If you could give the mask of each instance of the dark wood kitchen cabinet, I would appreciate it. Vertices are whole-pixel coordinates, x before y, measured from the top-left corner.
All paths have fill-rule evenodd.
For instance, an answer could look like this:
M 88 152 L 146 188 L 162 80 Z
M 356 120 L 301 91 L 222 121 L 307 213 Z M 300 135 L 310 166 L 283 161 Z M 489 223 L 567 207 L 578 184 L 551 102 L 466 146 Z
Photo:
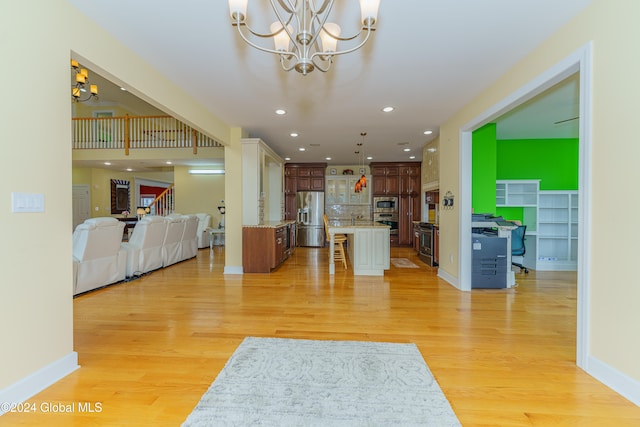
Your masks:
M 413 227 L 413 223 L 420 220 L 420 198 L 418 193 L 414 195 L 401 195 L 399 198 L 398 232 L 398 244 L 402 246 L 412 246 L 414 238 Z
M 296 196 L 295 192 L 291 194 L 285 194 L 285 220 L 296 220 Z
M 414 221 L 413 226 L 413 241 L 412 248 L 416 251 L 416 255 L 419 251 L 420 239 L 420 232 L 419 223 Z
M 243 227 L 243 272 L 248 273 L 268 273 L 276 268 L 291 256 L 295 248 L 296 223 L 283 223 L 276 226 L 247 226 Z
M 397 166 L 383 163 L 371 163 L 371 168 L 373 196 L 397 196 L 399 192 L 399 169 Z
M 325 174 L 326 164 L 322 164 L 319 166 L 299 166 L 297 169 L 297 191 L 324 191 Z
M 284 173 L 285 213 L 285 220 L 296 220 L 296 193 L 299 191 L 325 191 L 325 175 L 326 163 L 285 163 Z
M 416 195 L 420 194 L 421 186 L 420 179 L 421 181 L 421 170 L 420 165 L 414 165 L 410 166 L 400 166 L 399 169 L 400 195 Z
M 299 191 L 325 191 L 325 175 L 326 163 L 287 163 L 285 166 L 285 192 L 290 191 L 296 192 Z
M 421 215 L 421 162 L 371 162 L 373 196 L 398 197 L 398 227 L 397 244 L 403 246 L 411 246 L 413 242 L 413 221 L 420 221 Z

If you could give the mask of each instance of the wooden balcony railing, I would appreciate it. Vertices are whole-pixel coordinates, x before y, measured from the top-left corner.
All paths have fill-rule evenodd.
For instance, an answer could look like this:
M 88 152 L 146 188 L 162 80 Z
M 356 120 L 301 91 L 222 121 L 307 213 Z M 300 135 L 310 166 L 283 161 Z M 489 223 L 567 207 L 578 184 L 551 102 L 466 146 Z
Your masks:
M 72 118 L 72 137 L 73 149 L 120 149 L 125 151 L 125 155 L 129 155 L 130 149 L 160 148 L 192 148 L 195 155 L 199 147 L 224 147 L 221 143 L 189 126 L 170 116 L 130 116 L 126 115 L 122 117 L 90 118 Z
M 174 198 L 174 184 L 172 184 L 168 187 L 151 202 L 149 206 L 145 207 L 149 209 L 149 214 L 153 215 L 166 216 L 175 213 Z

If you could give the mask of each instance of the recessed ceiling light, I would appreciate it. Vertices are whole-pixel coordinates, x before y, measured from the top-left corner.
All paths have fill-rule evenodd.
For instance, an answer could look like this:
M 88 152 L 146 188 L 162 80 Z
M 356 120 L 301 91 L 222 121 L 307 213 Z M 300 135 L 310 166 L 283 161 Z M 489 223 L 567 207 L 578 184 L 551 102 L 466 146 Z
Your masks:
M 294 138 L 299 136 L 299 134 L 295 132 L 293 132 L 289 135 L 292 137 L 294 137 Z
M 394 111 L 395 108 L 391 106 L 387 106 L 387 107 L 382 108 L 382 111 L 386 113 Z
M 374 158 L 371 156 L 367 156 L 367 160 L 371 160 Z
M 415 155 L 413 155 L 408 158 L 410 159 L 415 159 Z
M 275 110 L 275 112 L 277 115 L 285 115 L 286 113 L 287 112 L 283 109 L 279 109 Z
M 171 161 L 167 161 L 165 162 L 167 165 L 171 165 L 173 163 Z
M 104 165 L 108 165 L 107 166 L 111 165 L 111 162 L 104 162 Z
M 132 168 L 128 168 L 127 167 L 126 171 L 130 172 L 134 170 Z
M 408 152 L 412 150 L 409 148 L 404 148 L 403 151 Z
M 125 91 L 127 90 L 123 87 L 120 87 L 120 90 Z
M 434 132 L 431 130 L 426 130 L 422 133 L 424 133 L 424 135 L 430 135 Z
M 298 150 L 302 152 L 302 151 L 306 151 L 307 150 L 303 147 L 299 147 Z
M 331 157 L 328 157 L 324 158 L 328 161 L 333 159 Z
M 289 157 L 285 157 L 285 159 L 284 157 L 285 161 L 289 161 L 292 159 Z

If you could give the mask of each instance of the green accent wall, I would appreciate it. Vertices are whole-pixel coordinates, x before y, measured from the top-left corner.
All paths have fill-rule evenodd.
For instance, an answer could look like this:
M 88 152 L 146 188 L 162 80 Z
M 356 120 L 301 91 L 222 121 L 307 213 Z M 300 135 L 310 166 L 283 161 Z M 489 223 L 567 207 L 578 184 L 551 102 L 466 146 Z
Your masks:
M 497 161 L 496 124 L 490 123 L 473 132 L 472 139 L 472 208 L 475 213 L 495 213 L 496 189 L 495 182 L 497 178 Z
M 522 207 L 495 207 L 495 180 L 540 179 L 540 190 L 578 190 L 579 141 L 577 138 L 567 139 L 542 139 L 496 140 L 496 124 L 488 124 L 473 132 L 472 169 L 472 208 L 475 213 L 493 213 L 511 220 L 519 220 L 525 223 L 535 223 L 534 212 L 526 212 Z
M 525 179 L 540 179 L 540 190 L 578 190 L 579 139 L 558 139 L 536 140 L 529 139 L 517 140 L 497 140 L 497 159 L 496 180 Z
M 524 211 L 523 213 L 524 208 L 520 207 L 495 207 L 495 214 L 501 216 L 505 219 L 510 220 L 519 220 L 524 223 Z

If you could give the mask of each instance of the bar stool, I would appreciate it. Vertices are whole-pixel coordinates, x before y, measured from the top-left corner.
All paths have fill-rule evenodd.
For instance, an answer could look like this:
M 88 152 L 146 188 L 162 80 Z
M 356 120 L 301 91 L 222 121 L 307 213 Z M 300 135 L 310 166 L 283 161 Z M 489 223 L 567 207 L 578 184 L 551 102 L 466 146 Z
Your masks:
M 334 234 L 334 246 L 329 250 L 333 250 L 334 258 L 334 262 L 341 261 L 346 271 L 347 267 L 346 256 L 344 248 L 344 244 L 347 240 L 347 236 L 343 234 Z M 325 231 L 327 240 L 330 245 L 330 235 L 328 229 L 328 218 L 325 213 L 323 216 L 325 227 Z M 331 252 L 329 252 L 329 256 L 331 256 Z

